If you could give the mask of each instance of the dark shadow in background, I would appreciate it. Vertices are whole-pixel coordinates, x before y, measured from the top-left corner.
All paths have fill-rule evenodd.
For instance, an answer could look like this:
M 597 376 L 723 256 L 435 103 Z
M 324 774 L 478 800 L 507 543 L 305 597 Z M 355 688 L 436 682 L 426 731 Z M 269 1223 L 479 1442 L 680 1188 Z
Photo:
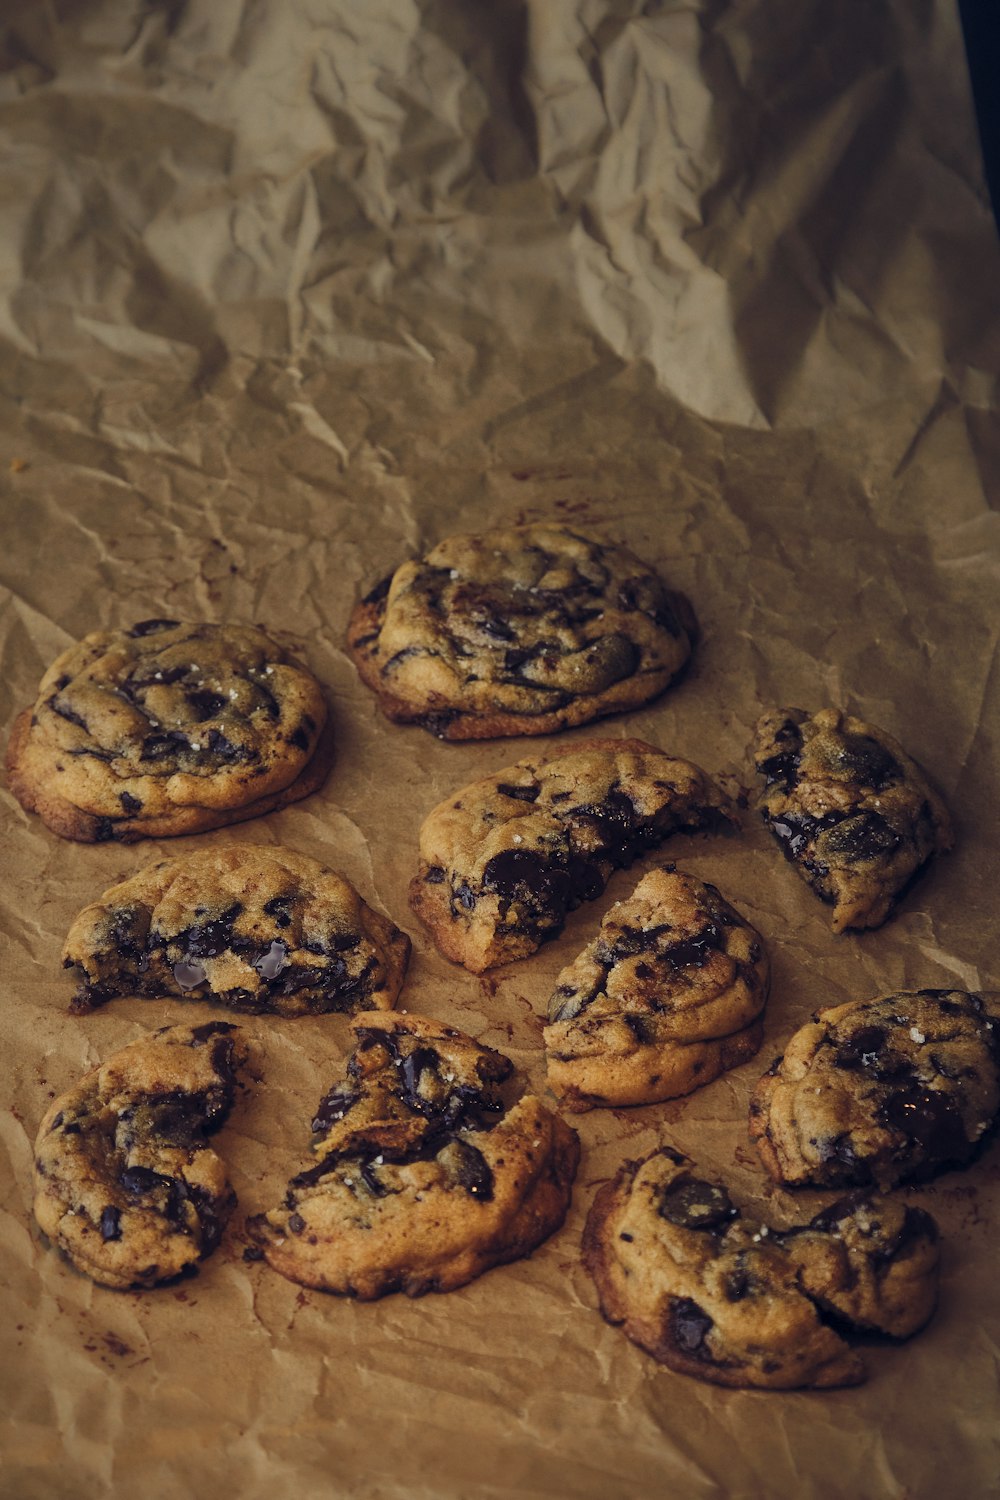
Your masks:
M 996 0 L 958 0 L 986 176 L 995 220 L 1000 233 L 1000 3 Z

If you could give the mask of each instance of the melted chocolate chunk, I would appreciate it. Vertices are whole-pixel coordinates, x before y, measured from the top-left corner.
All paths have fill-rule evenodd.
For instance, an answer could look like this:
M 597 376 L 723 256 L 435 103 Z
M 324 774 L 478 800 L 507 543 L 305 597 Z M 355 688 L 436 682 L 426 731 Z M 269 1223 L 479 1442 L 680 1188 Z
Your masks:
M 538 784 L 526 785 L 517 785 L 502 783 L 498 783 L 496 790 L 499 794 L 509 798 L 530 803 L 536 800 L 540 792 L 540 788 Z
M 971 1145 L 965 1132 L 961 1115 L 950 1097 L 941 1091 L 923 1086 L 915 1079 L 904 1087 L 894 1089 L 880 1110 L 881 1119 L 889 1127 L 900 1131 L 919 1146 L 926 1157 L 928 1165 L 938 1166 L 944 1162 L 962 1160 L 969 1155 Z
M 727 1302 L 737 1302 L 743 1300 L 752 1289 L 752 1279 L 743 1265 L 738 1265 L 724 1278 L 723 1289 Z
M 217 957 L 233 944 L 233 925 L 243 909 L 242 903 L 235 902 L 216 918 L 204 923 L 194 925 L 177 935 L 176 942 L 185 946 L 187 958 Z
M 439 738 L 446 738 L 448 728 L 460 715 L 460 711 L 453 709 L 441 709 L 423 716 L 417 722 L 435 736 Z
M 231 741 L 216 728 L 211 728 L 208 732 L 206 742 L 208 750 L 220 760 L 231 762 L 254 759 L 258 757 L 258 752 L 250 750 L 246 747 L 237 745 Z
M 200 689 L 187 692 L 185 696 L 188 703 L 195 712 L 200 722 L 217 715 L 227 702 L 227 698 L 216 692 L 206 689 Z
M 119 800 L 122 806 L 124 813 L 128 815 L 134 815 L 141 812 L 143 805 L 140 799 L 125 791 L 119 793 Z
M 181 752 L 190 750 L 190 744 L 186 735 L 176 729 L 160 733 L 154 733 L 144 737 L 140 754 L 140 760 L 158 760 L 173 756 Z
M 232 1023 L 221 1021 L 209 1021 L 191 1029 L 191 1046 L 195 1047 L 204 1045 L 209 1041 L 218 1038 L 231 1038 L 234 1029 Z
M 53 712 L 67 721 L 82 728 L 85 732 L 89 733 L 89 728 L 87 722 L 78 712 L 68 705 L 60 702 L 56 696 L 52 696 L 48 701 L 48 705 Z
M 275 979 L 289 963 L 287 946 L 282 941 L 274 941 L 265 953 L 258 958 L 252 966 L 265 981 L 269 982 Z
M 640 1014 L 625 1011 L 622 1015 L 622 1020 L 634 1038 L 638 1045 L 648 1045 L 652 1039 L 647 1018 Z
M 425 882 L 429 884 L 440 884 L 444 882 L 446 877 L 446 871 L 441 865 L 434 865 L 429 867 L 424 876 Z
M 516 903 L 527 908 L 529 915 L 548 924 L 561 923 L 565 913 L 585 900 L 596 898 L 604 888 L 604 879 L 600 871 L 583 859 L 568 859 L 564 865 L 547 861 L 543 855 L 530 850 L 504 850 L 489 860 L 484 870 L 482 886 L 484 891 L 494 892 L 499 896 L 501 917 L 506 916 L 510 906 Z
M 823 835 L 821 847 L 824 855 L 831 855 L 852 863 L 881 857 L 894 851 L 901 842 L 901 837 L 877 811 L 865 811 L 854 816 L 841 819 L 836 826 Z
M 833 1231 L 844 1220 L 852 1216 L 855 1211 L 866 1199 L 865 1190 L 860 1189 L 843 1197 L 816 1214 L 802 1230 L 793 1230 L 788 1233 L 800 1233 L 808 1230 Z
M 706 963 L 714 952 L 722 951 L 725 946 L 725 932 L 713 922 L 709 922 L 699 933 L 668 946 L 663 950 L 661 955 L 671 967 L 677 969 L 690 966 L 701 967 Z
M 120 1210 L 115 1206 L 109 1205 L 102 1210 L 99 1227 L 102 1239 L 106 1242 L 119 1240 L 121 1236 L 120 1220 L 121 1216 Z
M 758 771 L 765 776 L 767 787 L 780 782 L 786 791 L 790 790 L 797 782 L 801 758 L 799 752 L 786 752 L 771 756 L 758 763 Z
M 292 919 L 291 915 L 292 897 L 279 895 L 266 902 L 263 907 L 264 914 L 273 918 L 277 926 L 282 929 L 287 928 L 291 923 Z
M 891 753 L 875 740 L 866 735 L 845 733 L 831 748 L 829 759 L 838 771 L 843 771 L 851 780 L 880 792 L 892 782 L 902 779 L 903 771 Z
M 328 1092 L 321 1101 L 311 1122 L 311 1130 L 318 1135 L 324 1135 L 357 1103 L 361 1096 L 360 1092 L 340 1087 L 336 1087 Z
M 705 1340 L 714 1324 L 712 1319 L 696 1302 L 688 1298 L 671 1298 L 669 1309 L 669 1319 L 670 1331 L 673 1341 L 683 1352 L 701 1358 L 711 1359 L 711 1355 L 705 1346 Z
M 198 1217 L 198 1241 L 200 1253 L 206 1254 L 215 1248 L 219 1242 L 228 1219 L 230 1204 L 224 1200 L 220 1200 L 197 1184 L 192 1184 L 186 1189 L 187 1195 L 194 1206 Z
M 826 813 L 822 818 L 814 818 L 803 815 L 782 814 L 777 817 L 764 813 L 765 820 L 788 858 L 801 861 L 809 843 L 815 841 L 820 834 L 844 820 L 849 815 L 842 811 Z
M 874 1064 L 887 1041 L 887 1034 L 884 1028 L 878 1025 L 870 1024 L 857 1029 L 836 1049 L 835 1058 L 837 1065 L 848 1070 Z
M 659 1214 L 669 1222 L 685 1229 L 712 1231 L 729 1223 L 738 1213 L 723 1188 L 700 1180 L 688 1180 L 672 1185 L 664 1194 L 659 1207 Z
M 126 633 L 133 638 L 144 637 L 154 633 L 177 627 L 180 622 L 172 619 L 152 618 L 135 623 Z
M 181 961 L 172 965 L 173 978 L 182 990 L 194 989 L 208 978 L 203 965 Z
M 450 1153 L 457 1166 L 457 1179 L 460 1184 L 470 1195 L 484 1202 L 492 1200 L 494 1180 L 492 1172 L 481 1150 L 456 1137 L 451 1143 Z
M 307 729 L 304 724 L 300 724 L 296 728 L 288 737 L 288 742 L 296 748 L 304 752 L 309 748 L 309 734 Z

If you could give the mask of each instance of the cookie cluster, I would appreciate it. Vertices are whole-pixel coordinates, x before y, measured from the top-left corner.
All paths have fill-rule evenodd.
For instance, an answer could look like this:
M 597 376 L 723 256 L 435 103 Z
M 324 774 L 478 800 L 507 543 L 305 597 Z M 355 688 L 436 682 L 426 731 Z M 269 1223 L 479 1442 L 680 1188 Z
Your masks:
M 312 1161 L 290 1179 L 283 1202 L 247 1220 L 247 1255 L 300 1284 L 360 1299 L 452 1291 L 490 1268 L 531 1253 L 564 1223 L 580 1156 L 578 1133 L 536 1095 L 515 1091 L 511 1059 L 446 1024 L 393 1008 L 402 993 L 411 940 L 339 875 L 288 849 L 243 844 L 161 860 L 115 885 L 78 915 L 64 945 L 79 1017 L 121 995 L 207 1000 L 240 1013 L 285 1019 L 338 1012 L 353 1016 L 354 1047 L 341 1077 L 328 1081 L 312 1120 Z M 817 1010 L 760 1079 L 751 1099 L 749 1132 L 769 1179 L 787 1188 L 851 1191 L 792 1228 L 750 1220 L 720 1184 L 667 1144 L 622 1168 L 593 1198 L 582 1249 L 604 1316 L 662 1364 L 717 1384 L 772 1389 L 847 1385 L 865 1378 L 857 1335 L 911 1336 L 932 1315 L 939 1238 L 932 1218 L 886 1194 L 974 1160 L 1000 1116 L 1000 997 L 923 989 Z M 7 776 L 17 799 L 63 838 L 124 841 L 199 832 L 270 812 L 320 787 L 332 761 L 332 730 L 323 691 L 309 672 L 256 628 L 156 620 L 88 636 L 53 663 L 10 737 Z M 531 525 L 448 539 L 387 577 L 353 611 L 348 650 L 387 717 L 449 740 L 548 734 L 651 702 L 683 672 L 698 633 L 690 604 L 628 550 L 562 525 Z M 638 739 L 593 739 L 506 765 L 443 800 L 423 821 L 409 903 L 443 956 L 475 974 L 531 956 L 620 871 L 677 835 L 739 822 L 732 800 L 702 768 Z M 109 1057 L 48 1110 L 36 1140 L 35 1215 L 42 1229 L 83 1272 L 109 1287 L 151 1287 L 191 1271 L 218 1244 L 236 1199 L 208 1138 L 225 1120 L 250 1049 L 231 1022 L 161 1028 Z M 557 978 L 542 1031 L 548 1089 L 568 1111 L 648 1105 L 685 1095 L 751 1059 L 761 1046 L 771 969 L 764 940 L 723 894 L 668 864 L 651 867 Z M 761 717 L 753 748 L 762 820 L 797 871 L 831 909 L 834 932 L 879 926 L 952 835 L 948 811 L 923 771 L 886 732 L 837 710 L 778 709 Z

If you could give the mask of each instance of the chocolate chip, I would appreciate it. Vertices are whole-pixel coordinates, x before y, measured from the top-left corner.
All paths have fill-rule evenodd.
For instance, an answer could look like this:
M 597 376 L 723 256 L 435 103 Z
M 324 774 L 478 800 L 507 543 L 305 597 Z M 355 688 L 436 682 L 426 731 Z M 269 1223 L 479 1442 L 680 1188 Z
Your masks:
M 302 1233 L 306 1226 L 306 1222 L 300 1214 L 293 1213 L 288 1216 L 287 1225 L 290 1232 L 297 1235 Z
M 119 793 L 119 800 L 126 815 L 134 815 L 141 812 L 143 805 L 140 799 L 134 796 L 126 791 Z
M 296 748 L 304 752 L 309 748 L 309 735 L 307 730 L 302 723 L 288 736 L 288 742 Z
M 446 877 L 445 869 L 439 865 L 433 865 L 429 867 L 424 876 L 425 882 L 429 884 L 438 884 L 443 883 Z

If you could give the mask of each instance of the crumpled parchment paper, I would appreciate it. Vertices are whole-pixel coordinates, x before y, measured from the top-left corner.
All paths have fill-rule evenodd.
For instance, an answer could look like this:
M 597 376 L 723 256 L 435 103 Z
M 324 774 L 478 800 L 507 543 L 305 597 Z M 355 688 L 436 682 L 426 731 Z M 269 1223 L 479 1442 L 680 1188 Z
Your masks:
M 908 1196 L 937 1215 L 945 1236 L 940 1312 L 911 1345 L 870 1349 L 867 1387 L 787 1395 L 722 1391 L 663 1370 L 602 1321 L 578 1256 L 581 1227 L 597 1182 L 667 1139 L 779 1222 L 808 1217 L 825 1198 L 769 1189 L 745 1136 L 746 1100 L 760 1072 L 814 1007 L 904 987 L 1000 984 L 995 945 L 998 525 L 998 248 L 981 175 L 957 16 L 951 4 L 632 0 L 304 0 L 272 7 L 241 0 L 79 0 L 7 14 L 0 53 L 2 294 L 0 298 L 0 715 L 7 728 L 55 654 L 86 631 L 155 615 L 258 622 L 304 656 L 329 691 L 339 750 L 324 791 L 265 820 L 193 839 L 121 848 L 64 844 L 2 796 L 3 1096 L 0 1112 L 1 1490 L 18 1499 L 209 1496 L 466 1500 L 686 1497 L 986 1495 L 1000 1484 L 995 1404 L 997 1152 Z M 341 1069 L 349 1041 L 344 1019 L 247 1019 L 263 1064 L 218 1139 L 241 1203 L 223 1244 L 194 1282 L 136 1295 L 93 1287 L 41 1241 L 30 1214 L 31 1142 L 48 1102 L 114 1048 L 156 1026 L 214 1013 L 205 1005 L 125 999 L 75 1019 L 58 956 L 71 919 L 110 883 L 158 856 L 220 840 L 285 843 L 342 871 L 415 938 L 403 1007 L 450 1021 L 513 1056 L 525 1086 L 544 1088 L 540 1020 L 555 976 L 642 872 L 623 872 L 534 959 L 477 979 L 440 958 L 405 906 L 421 818 L 445 794 L 525 754 L 526 740 L 450 746 L 382 719 L 343 652 L 344 626 L 358 592 L 449 532 L 537 518 L 565 519 L 625 542 L 692 598 L 703 630 L 692 671 L 658 703 L 608 723 L 746 785 L 749 732 L 765 706 L 840 704 L 890 730 L 929 769 L 954 809 L 960 840 L 881 931 L 842 937 L 748 812 L 738 833 L 672 841 L 661 854 L 717 886 L 766 936 L 775 975 L 761 1056 L 685 1101 L 578 1117 L 584 1157 L 566 1227 L 532 1256 L 452 1294 L 363 1306 L 299 1289 L 243 1257 L 242 1218 L 269 1205 L 305 1160 L 312 1109 Z

